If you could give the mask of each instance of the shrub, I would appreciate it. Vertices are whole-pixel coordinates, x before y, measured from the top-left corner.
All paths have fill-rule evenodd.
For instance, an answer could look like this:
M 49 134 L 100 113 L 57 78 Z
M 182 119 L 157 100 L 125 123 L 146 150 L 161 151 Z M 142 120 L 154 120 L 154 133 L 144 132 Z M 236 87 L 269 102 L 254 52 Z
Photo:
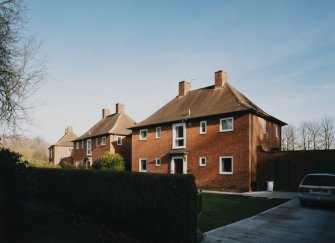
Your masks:
M 73 169 L 76 167 L 72 164 L 74 163 L 63 161 L 62 160 L 59 164 L 60 167 L 64 169 Z
M 107 170 L 119 172 L 121 171 L 125 171 L 125 163 L 124 159 L 121 155 L 117 153 L 115 154 L 109 152 L 105 152 L 100 158 L 93 162 L 92 168 L 98 170 Z
M 117 172 L 86 170 L 39 169 L 35 168 L 38 184 L 40 199 L 53 203 L 81 214 L 85 214 L 101 222 L 110 226 L 114 229 L 141 235 L 148 241 L 159 242 L 196 242 L 197 216 L 197 191 L 193 175 L 178 175 Z

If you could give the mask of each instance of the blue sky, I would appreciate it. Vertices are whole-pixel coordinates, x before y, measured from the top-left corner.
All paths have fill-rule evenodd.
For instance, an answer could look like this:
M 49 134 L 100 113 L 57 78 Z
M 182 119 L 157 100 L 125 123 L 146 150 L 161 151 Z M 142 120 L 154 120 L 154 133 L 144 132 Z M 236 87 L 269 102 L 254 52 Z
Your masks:
M 55 143 L 63 134 L 66 125 L 72 125 L 76 134 L 81 135 L 101 118 L 101 109 L 108 106 L 114 112 L 116 102 L 125 103 L 126 113 L 138 122 L 146 118 L 172 98 L 178 94 L 178 82 L 184 80 L 191 81 L 192 90 L 213 84 L 214 72 L 222 69 L 228 73 L 230 83 L 268 113 L 290 124 L 298 124 L 300 121 L 318 119 L 326 115 L 335 117 L 335 109 L 335 1 L 283 0 L 279 1 L 215 0 L 194 0 L 138 1 L 134 0 L 106 1 L 26 0 L 28 22 L 27 29 L 41 40 L 42 44 L 40 54 L 47 57 L 49 74 L 42 87 L 34 98 L 39 105 L 33 112 L 34 126 L 25 127 L 25 133 L 29 136 L 43 136 L 49 143 Z

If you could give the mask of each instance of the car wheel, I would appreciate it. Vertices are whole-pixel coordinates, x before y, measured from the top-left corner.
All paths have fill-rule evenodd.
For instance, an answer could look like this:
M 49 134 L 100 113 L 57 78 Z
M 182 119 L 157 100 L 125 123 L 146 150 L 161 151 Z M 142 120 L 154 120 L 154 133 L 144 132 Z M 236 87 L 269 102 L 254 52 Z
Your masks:
M 302 206 L 306 206 L 306 202 L 302 200 L 300 200 L 300 205 Z

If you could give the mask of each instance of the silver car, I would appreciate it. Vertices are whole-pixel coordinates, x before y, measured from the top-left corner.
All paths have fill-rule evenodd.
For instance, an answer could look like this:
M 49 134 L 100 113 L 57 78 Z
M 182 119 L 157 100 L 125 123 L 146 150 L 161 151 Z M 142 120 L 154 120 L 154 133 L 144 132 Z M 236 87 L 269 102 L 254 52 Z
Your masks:
M 324 202 L 335 203 L 335 174 L 325 173 L 317 173 L 313 174 L 307 174 L 303 179 L 299 186 L 298 197 L 302 206 L 306 204 L 306 202 Z

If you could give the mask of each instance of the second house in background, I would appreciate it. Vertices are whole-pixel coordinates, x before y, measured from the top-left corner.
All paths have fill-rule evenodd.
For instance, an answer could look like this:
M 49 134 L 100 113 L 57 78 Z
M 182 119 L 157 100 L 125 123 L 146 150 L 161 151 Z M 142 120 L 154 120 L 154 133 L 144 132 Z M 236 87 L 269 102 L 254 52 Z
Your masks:
M 116 113 L 110 114 L 110 109 L 102 109 L 102 119 L 81 136 L 74 140 L 73 160 L 76 166 L 82 163 L 89 165 L 101 156 L 106 152 L 117 153 L 124 157 L 126 164 L 126 169 L 130 171 L 131 155 L 131 130 L 127 128 L 135 126 L 135 121 L 127 115 L 125 113 L 123 104 L 117 103 L 116 106 Z

